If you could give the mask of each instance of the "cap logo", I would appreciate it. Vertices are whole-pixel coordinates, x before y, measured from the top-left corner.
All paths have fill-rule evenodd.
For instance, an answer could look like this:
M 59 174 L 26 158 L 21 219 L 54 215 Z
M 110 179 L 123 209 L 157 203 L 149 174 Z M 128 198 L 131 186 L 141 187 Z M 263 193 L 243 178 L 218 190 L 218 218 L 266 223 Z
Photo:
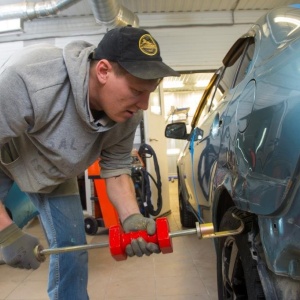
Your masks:
M 140 37 L 139 42 L 139 49 L 145 54 L 149 56 L 153 56 L 158 53 L 158 48 L 156 43 L 150 34 L 144 34 L 144 35 Z

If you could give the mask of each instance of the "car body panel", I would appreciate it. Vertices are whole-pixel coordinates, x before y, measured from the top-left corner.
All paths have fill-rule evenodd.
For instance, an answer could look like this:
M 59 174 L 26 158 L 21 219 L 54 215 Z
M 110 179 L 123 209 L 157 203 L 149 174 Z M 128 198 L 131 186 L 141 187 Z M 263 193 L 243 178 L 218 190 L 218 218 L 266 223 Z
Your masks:
M 251 27 L 248 33 L 241 37 L 228 52 L 223 61 L 224 65 L 216 74 L 207 88 L 199 104 L 192 122 L 192 131 L 188 134 L 187 143 L 178 160 L 178 172 L 185 201 L 189 204 L 199 221 L 213 222 L 217 229 L 224 207 L 222 195 L 223 190 L 230 196 L 235 206 L 240 209 L 257 215 L 260 232 L 267 265 L 275 274 L 288 276 L 300 280 L 300 194 L 299 189 L 300 119 L 300 9 L 295 5 L 272 10 Z M 208 112 L 204 111 L 208 105 Z M 203 135 L 199 139 L 199 132 Z M 226 82 L 226 77 L 231 80 Z

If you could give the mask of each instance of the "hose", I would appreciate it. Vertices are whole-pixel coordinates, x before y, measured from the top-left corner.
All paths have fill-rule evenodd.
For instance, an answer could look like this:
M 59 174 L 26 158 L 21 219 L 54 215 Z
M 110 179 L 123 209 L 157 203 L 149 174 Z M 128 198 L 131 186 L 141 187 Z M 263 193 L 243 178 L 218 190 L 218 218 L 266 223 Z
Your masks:
M 145 213 L 149 215 L 156 216 L 161 212 L 162 206 L 162 186 L 159 166 L 156 154 L 152 147 L 147 144 L 142 144 L 139 149 L 138 152 L 143 161 L 146 167 L 146 158 L 150 158 L 152 157 L 155 169 L 156 179 L 147 171 L 145 167 L 140 169 L 142 180 L 142 192 L 143 190 L 142 197 L 143 197 L 142 201 L 144 205 Z M 152 196 L 150 184 L 152 180 L 157 190 L 158 195 L 157 202 L 157 207 L 158 208 L 154 209 L 153 202 L 151 198 Z

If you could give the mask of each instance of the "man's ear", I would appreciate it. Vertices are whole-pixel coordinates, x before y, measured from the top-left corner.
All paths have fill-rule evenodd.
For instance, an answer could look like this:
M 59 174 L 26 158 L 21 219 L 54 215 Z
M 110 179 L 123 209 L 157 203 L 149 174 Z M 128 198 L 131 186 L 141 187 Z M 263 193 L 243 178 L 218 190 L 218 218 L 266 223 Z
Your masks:
M 98 80 L 101 84 L 105 84 L 109 76 L 112 71 L 112 66 L 108 60 L 104 59 L 100 60 L 99 60 L 96 66 L 96 75 Z

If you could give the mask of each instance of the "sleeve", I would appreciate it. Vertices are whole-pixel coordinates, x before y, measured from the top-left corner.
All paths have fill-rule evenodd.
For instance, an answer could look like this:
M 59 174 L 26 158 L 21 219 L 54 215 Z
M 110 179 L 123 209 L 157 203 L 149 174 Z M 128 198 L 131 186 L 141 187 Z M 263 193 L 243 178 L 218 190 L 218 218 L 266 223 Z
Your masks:
M 100 165 L 101 167 L 101 178 L 108 178 L 125 174 L 131 175 L 132 161 L 131 153 L 132 151 L 135 134 L 137 127 L 141 120 L 142 113 L 128 123 L 124 123 L 116 130 L 111 134 L 111 138 L 116 141 L 108 147 L 104 147 L 101 153 Z
M 0 150 L 4 144 L 8 142 L 11 138 L 16 137 L 27 130 L 29 130 L 33 123 L 34 117 L 32 106 L 28 92 L 27 88 L 23 80 L 12 66 L 8 68 L 0 74 L 0 144 Z

